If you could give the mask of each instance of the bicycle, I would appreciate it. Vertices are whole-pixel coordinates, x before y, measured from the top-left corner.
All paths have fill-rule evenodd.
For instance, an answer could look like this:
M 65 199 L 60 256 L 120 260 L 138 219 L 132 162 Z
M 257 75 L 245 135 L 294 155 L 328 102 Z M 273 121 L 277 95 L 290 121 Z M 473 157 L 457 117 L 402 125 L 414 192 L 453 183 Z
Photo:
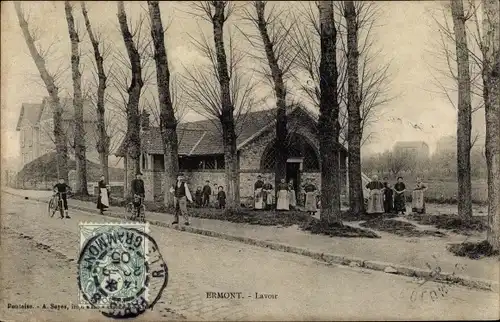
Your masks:
M 131 214 L 128 219 L 134 221 L 145 222 L 145 213 L 146 209 L 142 197 L 138 195 L 134 195 L 134 201 L 127 204 L 126 211 L 130 213 L 132 213 Z M 135 204 L 139 203 L 140 201 L 140 205 L 136 208 Z
M 64 216 L 64 209 L 62 195 L 64 193 L 58 192 L 54 193 L 52 197 L 49 201 L 48 207 L 49 217 L 53 217 L 58 210 L 62 219 Z

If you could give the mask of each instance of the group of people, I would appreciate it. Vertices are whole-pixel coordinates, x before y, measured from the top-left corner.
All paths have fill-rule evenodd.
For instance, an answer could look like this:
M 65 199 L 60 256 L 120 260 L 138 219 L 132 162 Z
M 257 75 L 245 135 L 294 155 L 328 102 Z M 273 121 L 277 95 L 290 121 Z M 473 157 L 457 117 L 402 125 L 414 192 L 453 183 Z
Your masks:
M 407 189 L 402 177 L 398 177 L 393 187 L 385 177 L 382 183 L 375 174 L 366 186 L 370 191 L 367 206 L 367 214 L 391 213 L 406 214 L 406 195 Z M 286 183 L 285 179 L 281 179 L 277 187 L 277 200 L 275 201 L 273 185 L 268 181 L 264 181 L 260 174 L 254 185 L 254 210 L 271 210 L 274 205 L 276 210 L 281 211 L 294 210 L 297 206 L 297 196 L 293 180 Z M 179 174 L 176 182 L 169 191 L 174 195 L 175 210 L 175 220 L 172 224 L 177 224 L 179 220 L 179 212 L 184 217 L 186 226 L 190 224 L 187 209 L 187 200 L 193 203 L 193 199 L 183 174 Z M 217 190 L 217 194 L 213 194 L 209 179 L 204 186 L 196 189 L 194 203 L 197 207 L 209 207 L 211 203 L 215 203 L 218 208 L 224 209 L 226 204 L 226 195 L 222 186 L 213 185 Z M 311 178 L 307 178 L 305 183 L 302 187 L 302 192 L 305 211 L 312 215 L 316 214 L 318 207 L 318 190 Z M 425 213 L 425 204 L 424 193 L 428 188 L 418 177 L 415 186 L 412 190 L 412 213 Z M 109 206 L 109 187 L 105 182 L 105 177 L 101 176 L 98 186 L 98 192 L 97 207 L 102 214 Z M 138 207 L 144 198 L 145 194 L 144 182 L 141 173 L 137 173 L 136 177 L 131 183 L 132 196 L 139 196 L 138 200 L 134 200 L 134 206 Z M 54 191 L 61 193 L 64 208 L 67 217 L 67 203 L 66 196 L 69 186 L 61 179 L 59 183 L 54 186 Z
M 187 207 L 187 201 L 193 203 L 193 199 L 184 175 L 180 173 L 177 178 L 176 183 L 172 185 L 169 191 L 173 194 L 174 198 L 175 216 L 174 222 L 171 224 L 179 224 L 179 215 L 182 215 L 185 221 L 185 225 L 189 225 L 189 217 Z M 136 174 L 136 178 L 131 183 L 131 194 L 133 198 L 133 206 L 137 208 L 141 206 L 145 196 L 145 187 L 141 172 Z M 109 202 L 103 202 L 108 201 L 109 193 L 108 187 L 105 183 L 103 175 L 98 183 L 99 189 L 97 204 L 97 208 L 100 209 L 102 215 L 105 209 L 109 207 Z M 199 199 L 195 199 L 197 203 L 201 204 L 203 202 Z
M 277 199 L 275 204 L 274 199 L 274 192 L 273 185 L 267 180 L 264 182 L 261 175 L 259 175 L 257 180 L 254 185 L 254 210 L 268 210 L 272 209 L 273 205 L 276 205 L 275 209 L 281 211 L 294 210 L 297 206 L 297 196 L 293 180 L 291 180 L 287 183 L 283 177 L 277 187 Z M 309 177 L 303 187 L 305 197 L 305 204 L 304 202 L 305 209 L 308 213 L 313 214 L 317 212 L 317 200 L 318 190 Z
M 66 218 L 70 218 L 68 211 L 68 204 L 67 199 L 68 193 L 70 193 L 72 189 L 65 181 L 63 177 L 58 180 L 58 183 L 53 186 L 53 192 L 58 195 L 62 202 L 62 206 L 64 210 L 64 214 Z M 108 200 L 109 192 L 109 187 L 105 184 L 104 177 L 105 176 L 101 176 L 100 180 L 98 183 L 99 193 L 98 191 L 97 207 L 100 211 L 101 214 L 103 214 L 104 210 L 109 207 L 109 198 Z
M 407 190 L 402 177 L 397 177 L 397 183 L 392 187 L 387 178 L 384 178 L 384 182 L 379 181 L 378 176 L 374 175 L 371 182 L 366 185 L 366 188 L 370 190 L 367 207 L 367 213 L 371 214 L 387 213 L 406 214 L 406 199 L 405 194 Z M 425 213 L 425 204 L 424 193 L 427 189 L 427 187 L 420 178 L 417 178 L 415 187 L 412 191 L 412 212 L 417 213 Z
M 211 204 L 213 204 L 220 209 L 224 209 L 226 205 L 226 194 L 222 186 L 218 186 L 217 184 L 214 184 L 214 189 L 211 188 L 209 180 L 206 180 L 206 184 L 202 187 L 198 186 L 195 195 L 195 207 L 210 207 Z

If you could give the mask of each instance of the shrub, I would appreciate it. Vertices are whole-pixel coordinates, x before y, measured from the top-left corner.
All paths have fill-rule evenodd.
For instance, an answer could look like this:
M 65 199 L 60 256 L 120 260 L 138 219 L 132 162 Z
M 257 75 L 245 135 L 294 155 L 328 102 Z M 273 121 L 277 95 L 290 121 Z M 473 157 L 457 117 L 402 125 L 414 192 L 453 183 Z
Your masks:
M 479 259 L 483 257 L 487 257 L 499 255 L 498 251 L 493 250 L 493 248 L 489 242 L 485 240 L 477 243 L 469 242 L 465 242 L 457 244 L 448 245 L 447 249 L 452 253 L 457 256 L 463 257 L 467 257 L 471 259 Z
M 436 228 L 450 230 L 456 233 L 468 233 L 471 231 L 479 231 L 481 232 L 487 230 L 487 224 L 484 219 L 474 217 L 469 220 L 464 220 L 459 217 L 455 214 L 427 215 L 423 214 L 410 214 L 408 218 L 416 221 L 420 224 L 427 225 L 434 225 Z
M 360 226 L 377 230 L 386 232 L 405 237 L 416 237 L 431 236 L 442 237 L 447 236 L 443 233 L 438 231 L 418 230 L 414 224 L 397 220 L 390 219 L 386 220 L 382 219 L 373 219 L 367 221 L 360 224 Z
M 300 226 L 301 230 L 309 231 L 313 234 L 319 234 L 326 235 L 332 237 L 349 237 L 353 238 L 357 237 L 372 238 L 379 238 L 381 237 L 374 232 L 366 229 L 357 228 L 342 224 L 330 224 L 321 221 L 315 218 L 310 218 L 307 222 L 303 222 Z

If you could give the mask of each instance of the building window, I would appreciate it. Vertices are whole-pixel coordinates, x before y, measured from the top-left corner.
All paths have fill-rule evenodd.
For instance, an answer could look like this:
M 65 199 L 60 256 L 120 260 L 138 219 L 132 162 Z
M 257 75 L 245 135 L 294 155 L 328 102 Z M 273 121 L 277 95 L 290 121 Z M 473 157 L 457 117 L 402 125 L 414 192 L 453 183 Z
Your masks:
M 205 160 L 204 169 L 216 169 L 216 162 L 215 157 L 210 157 Z
M 24 147 L 25 145 L 25 141 L 24 143 L 25 137 L 25 130 L 23 127 L 20 132 L 20 143 L 21 147 Z
M 298 134 L 293 134 L 288 141 L 288 154 L 289 158 L 303 158 L 303 171 L 319 171 L 319 161 L 315 149 L 308 143 L 304 137 Z M 276 162 L 276 150 L 275 139 L 265 149 L 261 159 L 261 170 L 274 170 Z
M 224 155 L 218 155 L 220 156 L 216 156 L 215 159 L 216 165 L 216 169 L 223 169 L 225 168 L 225 164 Z
M 28 128 L 27 130 L 27 134 L 24 136 L 26 137 L 28 146 L 31 147 L 33 144 L 33 133 L 32 128 Z
M 149 169 L 148 158 L 149 160 L 149 155 L 145 153 L 144 152 L 141 156 L 142 161 L 141 159 L 142 162 L 141 163 L 143 171 L 145 169 Z
M 164 159 L 164 155 L 162 154 L 156 154 L 154 155 L 153 156 L 153 170 L 156 171 L 163 171 L 165 170 Z

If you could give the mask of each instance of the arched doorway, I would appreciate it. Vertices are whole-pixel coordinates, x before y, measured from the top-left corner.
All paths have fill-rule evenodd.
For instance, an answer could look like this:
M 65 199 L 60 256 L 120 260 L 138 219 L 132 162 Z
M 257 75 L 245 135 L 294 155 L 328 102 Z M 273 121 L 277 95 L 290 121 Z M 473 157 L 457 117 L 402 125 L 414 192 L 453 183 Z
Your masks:
M 319 159 L 315 149 L 304 136 L 294 132 L 287 140 L 288 152 L 288 159 L 286 173 L 286 181 L 293 180 L 296 191 L 299 189 L 301 178 L 300 179 L 301 172 L 319 172 Z M 263 153 L 260 166 L 262 171 L 274 171 L 276 163 L 276 138 L 273 141 L 269 143 Z

